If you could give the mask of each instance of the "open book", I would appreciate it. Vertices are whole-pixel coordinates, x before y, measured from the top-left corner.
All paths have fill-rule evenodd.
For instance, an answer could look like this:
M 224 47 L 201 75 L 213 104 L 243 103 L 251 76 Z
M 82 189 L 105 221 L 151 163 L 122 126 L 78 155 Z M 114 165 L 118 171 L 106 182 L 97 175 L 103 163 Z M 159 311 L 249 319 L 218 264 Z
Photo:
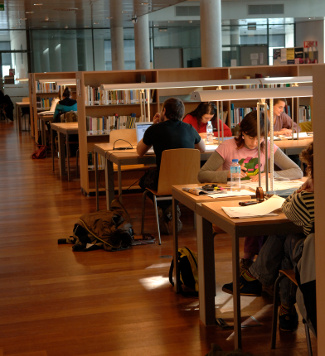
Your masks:
M 253 205 L 248 206 L 228 207 L 221 207 L 227 215 L 232 218 L 243 218 L 260 217 L 269 215 L 278 215 L 272 212 L 276 210 L 280 209 L 285 199 L 280 197 L 276 195 L 274 195 L 264 202 Z

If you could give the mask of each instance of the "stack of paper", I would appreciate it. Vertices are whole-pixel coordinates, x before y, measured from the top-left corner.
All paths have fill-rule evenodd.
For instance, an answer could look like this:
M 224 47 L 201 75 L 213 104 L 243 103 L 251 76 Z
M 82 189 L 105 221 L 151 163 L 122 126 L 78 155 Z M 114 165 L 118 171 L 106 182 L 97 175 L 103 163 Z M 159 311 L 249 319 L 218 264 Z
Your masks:
M 209 192 L 209 196 L 213 198 L 219 198 L 235 196 L 255 196 L 255 192 L 251 190 L 243 189 L 239 191 L 231 191 L 227 189 L 228 190 L 223 190 L 215 192 Z
M 253 205 L 248 206 L 228 207 L 221 207 L 227 215 L 232 218 L 244 218 L 259 217 L 269 215 L 278 215 L 271 212 L 281 208 L 283 203 L 285 199 L 280 197 L 276 195 L 274 195 L 264 202 Z

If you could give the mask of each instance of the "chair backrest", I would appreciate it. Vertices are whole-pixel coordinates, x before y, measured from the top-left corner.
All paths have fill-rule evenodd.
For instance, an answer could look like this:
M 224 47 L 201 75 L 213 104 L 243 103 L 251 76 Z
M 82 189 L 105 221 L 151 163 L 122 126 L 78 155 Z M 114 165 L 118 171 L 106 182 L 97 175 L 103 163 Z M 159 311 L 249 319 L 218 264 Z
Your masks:
M 175 149 L 167 150 L 163 151 L 161 161 L 158 184 L 157 195 L 171 195 L 172 191 L 172 185 L 193 184 L 198 183 L 198 173 L 200 169 L 200 152 L 196 149 L 181 148 L 179 149 Z
M 60 115 L 60 121 L 63 122 L 78 122 L 78 116 L 76 111 L 68 111 L 70 112 L 66 112 Z
M 121 129 L 117 130 L 112 130 L 110 131 L 109 140 L 110 143 L 114 144 L 115 147 L 127 147 L 131 145 L 135 147 L 137 142 L 136 137 L 136 130 L 134 129 Z

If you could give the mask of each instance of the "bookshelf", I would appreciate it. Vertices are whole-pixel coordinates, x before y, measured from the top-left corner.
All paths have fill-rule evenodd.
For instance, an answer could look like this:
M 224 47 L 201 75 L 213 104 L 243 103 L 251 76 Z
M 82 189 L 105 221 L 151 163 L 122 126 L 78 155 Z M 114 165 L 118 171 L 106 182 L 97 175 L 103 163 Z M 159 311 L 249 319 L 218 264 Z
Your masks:
M 88 195 L 95 192 L 95 174 L 88 159 L 95 143 L 109 142 L 109 132 L 111 128 L 103 123 L 98 127 L 98 122 L 90 127 L 89 118 L 101 119 L 111 117 L 119 118 L 123 116 L 130 117 L 131 113 L 139 120 L 150 120 L 156 111 L 160 111 L 161 105 L 166 98 L 173 96 L 179 97 L 184 101 L 187 113 L 195 109 L 199 102 L 198 100 L 191 100 L 191 95 L 194 91 L 202 89 L 213 91 L 224 89 L 247 89 L 247 81 L 243 80 L 249 76 L 251 78 L 249 88 L 259 89 L 274 86 L 287 86 L 283 84 L 261 84 L 261 78 L 283 77 L 287 84 L 292 84 L 289 77 L 306 76 L 312 76 L 312 65 L 287 65 L 283 66 L 234 67 L 208 68 L 181 68 L 174 69 L 106 71 L 76 72 L 79 127 L 80 175 L 82 192 Z M 219 102 L 220 110 L 223 114 L 228 113 L 225 123 L 230 127 L 231 121 L 230 113 L 232 107 L 239 108 L 256 107 L 258 100 L 234 100 L 227 98 Z M 294 115 L 299 112 L 299 98 L 288 97 L 289 104 L 294 106 Z M 129 182 L 123 180 L 124 187 L 135 182 L 136 178 L 130 176 Z M 146 97 L 139 99 L 138 94 L 142 89 L 145 93 Z M 307 105 L 311 98 L 307 98 L 307 103 L 302 105 Z M 114 123 L 117 129 L 118 124 Z M 140 172 L 140 178 L 143 172 Z
M 49 110 L 53 99 L 58 97 L 61 98 L 65 86 L 69 86 L 72 90 L 75 85 L 75 72 L 50 72 L 46 73 L 29 73 L 29 94 L 30 102 L 31 124 L 31 134 L 34 138 L 36 143 L 38 142 L 39 131 L 38 124 L 38 113 L 42 111 Z

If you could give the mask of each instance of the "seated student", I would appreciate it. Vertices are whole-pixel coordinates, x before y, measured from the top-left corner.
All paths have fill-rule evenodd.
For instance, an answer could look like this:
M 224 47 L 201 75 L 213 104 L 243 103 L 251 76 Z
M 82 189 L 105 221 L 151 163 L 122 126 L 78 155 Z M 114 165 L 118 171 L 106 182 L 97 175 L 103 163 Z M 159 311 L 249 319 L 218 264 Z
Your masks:
M 241 177 L 253 181 L 258 181 L 258 171 L 257 167 L 258 159 L 257 119 L 257 111 L 252 111 L 246 115 L 241 122 L 238 136 L 223 142 L 209 158 L 198 174 L 198 178 L 201 183 L 227 183 L 227 180 L 230 179 L 230 167 L 233 159 L 238 159 L 242 168 Z M 300 168 L 291 160 L 274 144 L 274 163 L 280 170 L 274 172 L 274 177 L 283 177 L 291 179 L 296 179 L 301 178 L 303 174 Z M 265 142 L 264 137 L 266 134 L 264 131 L 264 116 L 262 112 L 260 116 L 261 140 L 260 144 L 261 148 L 261 170 L 264 171 L 265 161 L 265 155 L 264 150 Z M 270 147 L 268 152 L 270 155 Z
M 240 125 L 238 136 L 223 142 L 210 157 L 200 171 L 198 177 L 201 183 L 213 182 L 211 183 L 226 183 L 230 176 L 230 166 L 233 159 L 237 158 L 242 168 L 241 175 L 242 179 L 249 179 L 252 181 L 258 181 L 258 171 L 257 167 L 258 161 L 257 119 L 257 111 L 252 111 L 245 116 Z M 290 179 L 298 179 L 302 177 L 303 173 L 299 167 L 274 144 L 274 163 L 280 170 L 274 172 L 274 177 L 284 177 Z M 241 269 L 246 269 L 251 265 L 255 256 L 259 251 L 263 243 L 263 237 L 259 238 L 249 236 L 245 238 L 244 251 L 244 255 L 241 261 Z M 264 127 L 264 115 L 262 112 L 260 116 L 261 140 L 261 169 L 263 173 L 265 162 L 265 158 L 264 147 L 265 143 L 264 138 L 265 134 Z M 270 154 L 270 147 L 267 152 Z
M 13 115 L 14 107 L 13 103 L 11 99 L 8 95 L 4 95 L 4 94 L 0 89 L 0 110 L 2 115 L 3 115 L 10 120 L 13 121 Z
M 61 100 L 57 103 L 53 117 L 54 117 L 54 122 L 59 122 L 60 120 L 60 115 L 63 113 L 71 111 L 77 111 L 77 101 L 71 98 L 71 89 L 68 87 L 66 87 L 62 95 L 63 99 L 64 100 Z
M 207 123 L 211 120 L 214 131 L 214 136 L 218 136 L 218 128 L 217 124 L 218 122 L 220 133 L 219 131 L 220 138 L 222 134 L 222 126 L 223 124 L 224 136 L 227 137 L 233 136 L 232 135 L 231 129 L 219 119 L 217 119 L 217 111 L 214 102 L 201 102 L 195 110 L 185 115 L 183 122 L 189 123 L 195 128 L 202 138 L 206 139 L 206 129 Z
M 157 169 L 148 171 L 140 180 L 139 184 L 142 189 L 149 188 L 157 190 L 160 163 L 163 150 L 182 148 L 196 148 L 203 152 L 205 151 L 205 144 L 195 129 L 189 124 L 182 122 L 185 108 L 183 102 L 177 98 L 168 98 L 163 104 L 161 113 L 156 113 L 153 119 L 153 125 L 148 128 L 145 132 L 142 140 L 140 140 L 137 146 L 137 153 L 142 156 L 153 146 L 156 158 Z M 159 204 L 159 212 L 161 232 L 168 235 L 171 231 L 169 226 L 172 220 L 171 209 L 171 205 L 170 201 L 161 201 Z M 178 229 L 181 230 L 181 223 L 178 218 Z
M 282 210 L 289 219 L 296 224 L 303 227 L 303 233 L 297 234 L 268 236 L 257 257 L 256 260 L 248 270 L 243 272 L 240 278 L 240 293 L 243 295 L 256 296 L 260 296 L 262 291 L 262 285 L 267 286 L 272 286 L 277 278 L 280 269 L 292 269 L 297 263 L 297 255 L 304 240 L 308 235 L 314 232 L 314 197 L 313 174 L 313 142 L 306 149 L 301 152 L 300 159 L 307 164 L 309 177 L 305 183 L 296 191 L 285 200 L 282 206 Z M 280 283 L 280 295 L 281 303 L 279 315 L 279 328 L 283 331 L 293 331 L 297 329 L 298 323 L 298 316 L 294 306 L 296 294 L 296 287 L 287 277 Z M 223 285 L 222 291 L 232 294 L 233 290 L 233 283 Z
M 300 129 L 297 125 L 290 117 L 290 116 L 285 113 L 284 110 L 286 104 L 286 100 L 281 98 L 278 98 L 273 100 L 273 119 L 274 131 L 274 135 L 283 135 L 288 136 L 292 135 L 292 127 L 294 130 L 294 132 L 300 131 Z

